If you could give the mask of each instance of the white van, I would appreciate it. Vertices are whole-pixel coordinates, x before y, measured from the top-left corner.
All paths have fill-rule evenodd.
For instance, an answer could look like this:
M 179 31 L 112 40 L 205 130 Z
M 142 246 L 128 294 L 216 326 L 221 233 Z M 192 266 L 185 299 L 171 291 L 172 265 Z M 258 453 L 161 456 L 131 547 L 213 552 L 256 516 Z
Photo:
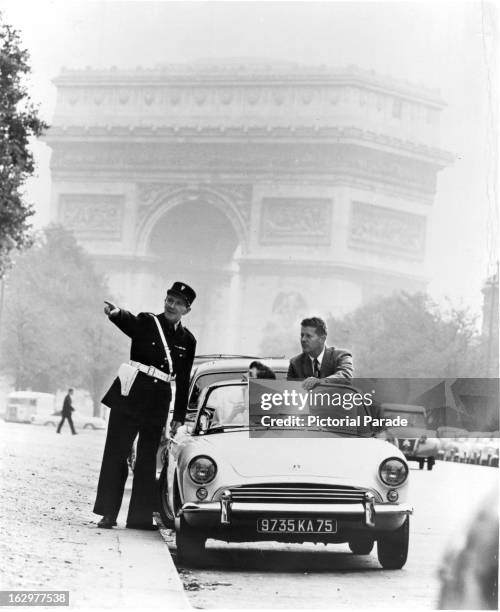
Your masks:
M 55 413 L 55 395 L 49 393 L 26 391 L 17 391 L 10 393 L 7 397 L 7 402 L 5 416 L 5 420 L 15 422 L 32 423 L 33 417 L 38 414 L 49 415 Z

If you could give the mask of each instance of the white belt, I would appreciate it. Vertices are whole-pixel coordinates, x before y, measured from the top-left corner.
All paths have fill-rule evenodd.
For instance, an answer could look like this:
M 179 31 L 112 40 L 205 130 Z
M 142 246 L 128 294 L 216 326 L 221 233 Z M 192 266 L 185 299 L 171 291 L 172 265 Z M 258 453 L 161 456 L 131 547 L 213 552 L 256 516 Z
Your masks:
M 147 366 L 139 362 L 131 360 L 129 361 L 130 365 L 131 365 L 147 375 L 161 380 L 165 382 L 169 382 L 175 380 L 175 374 L 168 374 L 153 366 Z

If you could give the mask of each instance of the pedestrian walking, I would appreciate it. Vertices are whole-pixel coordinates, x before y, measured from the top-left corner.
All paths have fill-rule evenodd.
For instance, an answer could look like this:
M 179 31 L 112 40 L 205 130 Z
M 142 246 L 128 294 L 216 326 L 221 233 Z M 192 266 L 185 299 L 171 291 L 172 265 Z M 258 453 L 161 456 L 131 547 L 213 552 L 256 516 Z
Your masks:
M 67 420 L 71 429 L 73 435 L 77 435 L 77 432 L 75 430 L 72 418 L 72 412 L 75 410 L 72 405 L 72 396 L 74 392 L 74 388 L 69 388 L 63 402 L 62 412 L 61 413 L 62 417 L 60 422 L 57 428 L 57 434 L 61 433 L 61 429 L 66 419 Z
M 126 526 L 130 528 L 150 530 L 157 527 L 151 522 L 156 500 L 156 455 L 163 428 L 166 422 L 172 394 L 171 384 L 175 379 L 175 401 L 173 417 L 169 435 L 173 436 L 184 421 L 186 412 L 191 368 L 195 354 L 196 340 L 189 330 L 181 324 L 181 318 L 189 312 L 196 295 L 193 289 L 183 282 L 175 282 L 166 294 L 163 313 L 156 315 L 144 312 L 136 316 L 110 302 L 105 302 L 104 312 L 121 331 L 131 338 L 130 361 L 120 367 L 117 377 L 101 402 L 111 408 L 95 504 L 93 512 L 103 516 L 97 526 L 101 528 L 111 528 L 116 525 L 128 472 L 127 461 L 134 439 L 138 434 L 137 451 L 131 495 Z

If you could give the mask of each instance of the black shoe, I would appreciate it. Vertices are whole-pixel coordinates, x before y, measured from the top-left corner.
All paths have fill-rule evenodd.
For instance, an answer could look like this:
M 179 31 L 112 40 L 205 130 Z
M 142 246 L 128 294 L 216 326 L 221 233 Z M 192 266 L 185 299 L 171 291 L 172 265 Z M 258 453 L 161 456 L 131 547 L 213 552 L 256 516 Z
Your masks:
M 108 515 L 104 515 L 102 519 L 97 523 L 97 527 L 100 528 L 110 529 L 115 526 L 117 525 L 116 521 L 112 516 Z
M 158 530 L 158 526 L 156 524 L 148 523 L 127 523 L 125 528 L 143 530 L 153 531 Z

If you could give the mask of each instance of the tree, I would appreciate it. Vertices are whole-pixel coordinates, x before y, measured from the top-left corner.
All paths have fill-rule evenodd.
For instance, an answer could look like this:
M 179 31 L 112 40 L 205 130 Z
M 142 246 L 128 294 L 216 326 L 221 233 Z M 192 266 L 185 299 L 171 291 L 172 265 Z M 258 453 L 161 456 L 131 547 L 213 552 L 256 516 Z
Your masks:
M 89 390 L 94 402 L 95 412 L 99 411 L 99 401 L 119 362 L 120 354 L 125 358 L 127 342 L 113 328 L 102 313 L 102 299 L 109 299 L 109 291 L 103 279 L 95 273 L 91 259 L 77 243 L 72 233 L 56 225 L 47 228 L 35 241 L 31 249 L 18 256 L 8 278 L 5 296 L 5 308 L 0 339 L 1 355 L 0 366 L 4 372 L 12 376 L 15 388 L 52 392 L 72 386 L 80 386 Z
M 412 377 L 475 377 L 486 376 L 479 335 L 474 319 L 467 310 L 450 307 L 446 312 L 440 308 L 424 293 L 411 294 L 402 293 L 382 298 L 360 307 L 352 313 L 340 319 L 330 318 L 328 322 L 329 335 L 336 346 L 347 347 L 353 352 L 356 377 Z
M 38 117 L 38 112 L 31 100 L 25 82 L 30 71 L 28 51 L 22 49 L 19 34 L 10 26 L 4 23 L 2 13 L 0 13 L 0 279 L 10 263 L 10 252 L 15 247 L 22 249 L 30 245 L 29 218 L 33 213 L 33 207 L 24 200 L 22 189 L 26 179 L 34 173 L 33 155 L 29 147 L 30 138 L 41 136 L 48 125 Z

